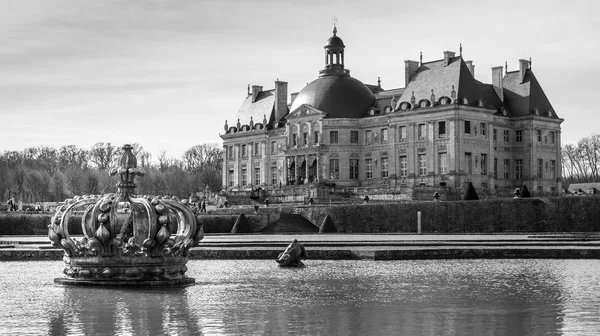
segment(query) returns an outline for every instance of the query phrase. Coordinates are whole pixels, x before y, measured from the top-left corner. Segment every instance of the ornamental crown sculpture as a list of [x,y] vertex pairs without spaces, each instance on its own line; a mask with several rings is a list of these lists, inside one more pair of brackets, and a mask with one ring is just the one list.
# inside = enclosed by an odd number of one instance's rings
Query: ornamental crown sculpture
[[[186,276],[189,249],[198,244],[204,235],[202,227],[197,225],[196,215],[185,199],[181,202],[175,197],[140,196],[134,194],[135,186],[134,177],[144,175],[143,171],[137,168],[137,161],[132,151],[132,145],[123,145],[123,152],[117,167],[110,170],[110,175],[119,175],[120,180],[117,184],[117,192],[109,194],[77,196],[67,200],[58,208],[51,221],[48,236],[54,246],[63,248],[65,252],[64,259],[65,264],[64,273],[67,277],[54,279],[57,284],[110,285],[173,285],[192,284],[195,280]],[[70,218],[81,214],[82,238],[77,239],[70,236],[68,226]]]

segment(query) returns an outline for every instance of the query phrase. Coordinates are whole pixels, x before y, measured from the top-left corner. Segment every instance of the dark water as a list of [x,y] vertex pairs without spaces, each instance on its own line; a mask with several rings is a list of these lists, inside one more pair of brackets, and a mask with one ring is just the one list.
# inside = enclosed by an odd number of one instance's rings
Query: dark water
[[189,275],[196,278],[198,285],[181,289],[139,290],[57,287],[52,284],[53,278],[61,276],[62,262],[0,262],[0,335],[331,335],[600,335],[600,260],[455,260],[415,261],[333,261],[309,260],[304,269],[279,269],[272,260],[196,260],[189,263]]

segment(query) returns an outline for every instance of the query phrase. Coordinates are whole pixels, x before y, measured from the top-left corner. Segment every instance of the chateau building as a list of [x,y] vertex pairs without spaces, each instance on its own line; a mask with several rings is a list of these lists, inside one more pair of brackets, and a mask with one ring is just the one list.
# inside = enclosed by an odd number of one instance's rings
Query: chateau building
[[382,89],[379,79],[377,85],[367,85],[352,77],[344,62],[345,46],[335,27],[324,48],[325,65],[315,80],[308,84],[298,93],[292,93],[289,105],[287,82],[276,81],[274,89],[266,90],[256,85],[248,88],[248,93],[237,114],[236,125],[225,124],[225,133],[221,135],[225,152],[223,168],[223,188],[229,190],[244,190],[305,185],[349,188],[376,187],[380,189],[417,186],[432,186],[441,188],[452,195],[471,182],[479,190],[506,192],[524,184],[537,195],[555,193],[561,190],[560,126],[563,121],[557,115],[532,71],[530,61],[521,59],[517,71],[508,71],[503,66],[492,67],[492,84],[485,84],[475,79],[473,62],[453,52],[445,51],[442,59],[426,62],[405,60],[405,87],[387,90]]

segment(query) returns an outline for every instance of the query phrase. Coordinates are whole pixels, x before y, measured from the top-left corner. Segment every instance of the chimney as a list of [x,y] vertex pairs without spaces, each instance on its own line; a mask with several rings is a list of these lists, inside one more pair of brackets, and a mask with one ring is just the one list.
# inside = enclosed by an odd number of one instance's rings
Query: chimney
[[278,121],[286,115],[288,111],[287,108],[287,82],[279,81],[275,81],[275,104],[274,108],[275,112],[275,120]]
[[492,84],[494,89],[501,101],[504,101],[503,96],[503,67],[501,66],[497,66],[492,68]]
[[450,62],[450,59],[455,56],[455,52],[449,51],[444,51],[444,66],[448,66]]
[[405,88],[409,83],[412,78],[416,73],[419,67],[419,62],[410,60],[405,60]]
[[474,74],[474,68],[473,61],[471,60],[465,62],[466,65],[469,70],[469,71],[473,77],[473,78],[475,77]]
[[529,61],[524,59],[520,59],[519,62],[519,67],[521,82],[523,82],[526,71],[529,67]]
[[258,85],[252,85],[252,103],[254,103],[255,102],[258,95],[262,90],[263,87]]
[[296,93],[291,93],[291,100],[290,104],[293,104],[294,101],[299,93],[300,92],[294,92]]

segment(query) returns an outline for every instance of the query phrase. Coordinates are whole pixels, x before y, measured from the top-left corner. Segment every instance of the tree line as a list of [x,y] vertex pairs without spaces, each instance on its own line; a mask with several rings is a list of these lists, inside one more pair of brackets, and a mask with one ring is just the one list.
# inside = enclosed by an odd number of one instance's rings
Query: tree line
[[562,161],[563,183],[581,183],[600,182],[600,134],[594,134],[588,137],[584,137],[575,144],[567,144],[562,147]]
[[[76,195],[111,193],[116,191],[117,178],[109,176],[108,171],[115,166],[122,153],[122,149],[110,143],[99,142],[87,149],[71,145],[56,148],[45,146],[27,148],[22,151],[5,151],[0,154],[0,201],[14,197],[16,201],[27,203],[60,201]],[[181,158],[168,157],[164,150],[153,160],[152,155],[139,144],[133,144],[133,151],[136,156],[139,168],[144,170],[145,176],[136,180],[138,194],[187,196],[196,191],[220,191],[221,182],[223,156],[222,149],[218,144],[200,144],[187,149]]]

